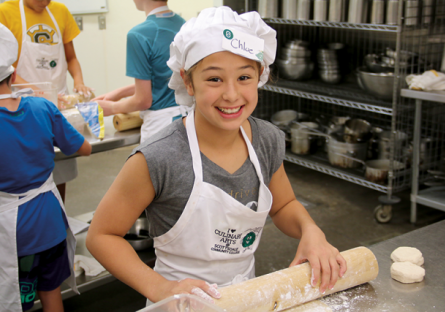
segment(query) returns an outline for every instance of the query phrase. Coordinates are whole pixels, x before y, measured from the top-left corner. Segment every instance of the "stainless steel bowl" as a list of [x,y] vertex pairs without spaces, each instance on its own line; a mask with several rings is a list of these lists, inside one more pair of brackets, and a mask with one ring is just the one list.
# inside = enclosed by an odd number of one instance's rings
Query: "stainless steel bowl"
[[139,217],[124,237],[136,251],[143,250],[153,246],[153,239],[149,237],[149,225],[147,217]]
[[273,124],[281,128],[282,127],[288,127],[291,122],[297,119],[298,116],[298,112],[294,110],[281,110],[272,115],[271,120]]
[[287,60],[277,59],[276,62],[278,66],[279,71],[285,78],[293,80],[305,79],[309,79],[313,73],[314,64],[310,62],[303,62],[299,64],[291,60]]
[[295,49],[307,49],[309,46],[310,45],[309,42],[300,40],[291,40],[286,43],[286,47],[288,48]]
[[311,56],[311,51],[307,49],[293,49],[285,47],[283,47],[282,49],[281,56],[282,54],[283,58],[292,57],[306,57],[306,58]]
[[386,73],[375,73],[368,71],[366,67],[361,67],[357,69],[357,79],[359,84],[361,88],[378,97],[385,100],[391,100],[393,96],[394,88],[394,82],[395,78],[394,74],[390,72]]

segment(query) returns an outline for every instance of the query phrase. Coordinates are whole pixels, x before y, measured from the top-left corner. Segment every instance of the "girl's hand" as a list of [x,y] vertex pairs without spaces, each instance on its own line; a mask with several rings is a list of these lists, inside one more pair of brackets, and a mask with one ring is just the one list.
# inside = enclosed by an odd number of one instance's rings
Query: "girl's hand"
[[113,91],[109,92],[96,97],[91,100],[93,101],[104,100],[113,101],[117,101],[121,99],[121,98],[119,95],[118,89]]
[[179,281],[166,281],[165,284],[158,286],[159,293],[157,295],[156,302],[172,296],[179,294],[192,294],[197,296],[213,304],[214,302],[213,298],[219,299],[221,296],[217,289],[217,285],[215,284],[210,285],[210,284],[204,281],[187,278]]
[[311,284],[314,288],[316,286],[321,275],[321,281],[319,289],[320,293],[325,293],[327,288],[332,289],[337,281],[338,277],[342,277],[345,273],[347,269],[347,265],[345,260],[341,255],[337,249],[327,242],[324,233],[316,226],[314,225],[304,231],[300,241],[296,255],[290,266],[297,265],[309,260],[312,270]]

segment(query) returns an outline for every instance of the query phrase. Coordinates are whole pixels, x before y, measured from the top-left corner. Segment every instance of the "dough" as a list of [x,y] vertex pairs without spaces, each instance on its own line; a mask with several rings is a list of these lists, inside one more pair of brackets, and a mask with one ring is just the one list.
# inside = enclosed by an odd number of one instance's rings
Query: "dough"
[[416,265],[421,265],[424,263],[424,259],[421,252],[418,249],[410,247],[399,247],[393,251],[391,255],[391,259],[395,262],[410,262]]
[[425,270],[421,267],[410,262],[396,262],[391,265],[391,277],[396,280],[402,283],[413,283],[422,281],[425,275]]

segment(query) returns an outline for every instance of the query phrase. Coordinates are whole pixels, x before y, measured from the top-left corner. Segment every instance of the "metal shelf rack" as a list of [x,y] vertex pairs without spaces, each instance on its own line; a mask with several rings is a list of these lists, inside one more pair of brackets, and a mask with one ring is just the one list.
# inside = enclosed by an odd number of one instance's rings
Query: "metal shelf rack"
[[[440,103],[443,106],[435,109],[433,121],[428,121],[435,124],[434,119],[438,122],[436,126],[436,130],[443,135],[435,148],[445,153],[445,127],[442,122],[445,122],[445,109],[440,109],[445,107],[445,92],[441,91],[428,92],[406,89],[402,89],[401,92],[402,97],[414,99],[416,107],[414,128],[413,151],[413,157],[411,195],[411,214],[410,219],[413,224],[417,219],[417,205],[418,203],[429,207],[445,211],[445,173],[444,176],[444,185],[440,186],[432,187],[419,191],[419,177],[421,168],[420,163],[421,140],[422,134],[422,108],[423,102],[434,102]],[[438,159],[439,165],[445,163],[445,159]],[[435,106],[430,106],[425,109],[430,109]],[[428,103],[424,104],[428,107]]]
[[394,32],[398,32],[400,28],[396,25],[370,24],[362,23],[333,22],[327,21],[300,20],[293,20],[278,18],[264,18],[265,21],[270,24],[298,25],[307,26],[321,27],[336,28],[344,29],[365,30],[373,31]]
[[[416,108],[413,102],[401,96],[401,89],[406,88],[405,77],[410,74],[418,74],[432,68],[440,70],[444,48],[445,36],[445,3],[435,1],[431,16],[427,10],[422,10],[422,1],[416,11],[420,13],[415,22],[412,16],[403,16],[405,1],[401,0],[399,4],[398,25],[354,24],[355,23],[305,20],[292,20],[280,18],[264,18],[265,22],[277,31],[278,49],[276,58],[280,57],[281,50],[287,41],[297,39],[309,42],[312,52],[312,60],[316,65],[316,49],[330,43],[342,43],[346,45],[347,62],[344,66],[344,78],[340,84],[332,84],[324,83],[315,75],[306,81],[291,81],[280,77],[280,72],[272,66],[272,80],[260,89],[258,106],[253,116],[269,120],[276,111],[291,109],[307,114],[314,120],[345,116],[366,119],[375,127],[390,131],[391,135],[388,158],[392,164],[397,160],[407,165],[405,170],[397,171],[390,169],[387,184],[381,185],[367,181],[363,176],[363,171],[338,168],[330,164],[325,155],[296,155],[288,151],[284,160],[325,173],[386,194],[379,197],[380,204],[376,207],[374,214],[378,222],[389,222],[392,216],[392,205],[401,201],[393,194],[410,188],[412,179],[411,162],[414,117]],[[357,83],[356,68],[364,65],[364,56],[371,53],[378,54],[383,53],[388,46],[396,52],[392,100],[383,100],[361,89]],[[423,62],[419,63],[410,62],[401,67],[400,51],[410,51],[422,58]],[[256,10],[257,0],[246,1],[246,10]],[[402,145],[396,143],[396,137],[398,133],[406,134],[407,138]],[[427,170],[435,165],[431,163],[423,163],[421,170]],[[421,175],[418,180],[422,181],[427,178]]]

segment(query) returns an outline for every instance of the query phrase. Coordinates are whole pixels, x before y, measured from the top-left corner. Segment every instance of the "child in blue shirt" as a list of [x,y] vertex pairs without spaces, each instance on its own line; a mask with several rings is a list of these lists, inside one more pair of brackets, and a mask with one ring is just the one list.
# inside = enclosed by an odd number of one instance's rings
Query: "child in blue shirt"
[[1,236],[0,251],[0,311],[18,311],[27,310],[32,307],[37,292],[44,308],[55,308],[59,311],[63,311],[60,284],[70,276],[69,284],[76,291],[73,267],[75,240],[69,227],[60,195],[54,183],[52,176],[55,155],[54,146],[58,146],[65,155],[77,153],[83,156],[91,155],[91,145],[64,117],[53,103],[42,98],[20,96],[33,90],[22,90],[15,93],[11,93],[11,84],[15,81],[16,73],[12,65],[17,58],[18,44],[11,32],[0,23],[0,145],[2,149],[0,156],[0,229]]

